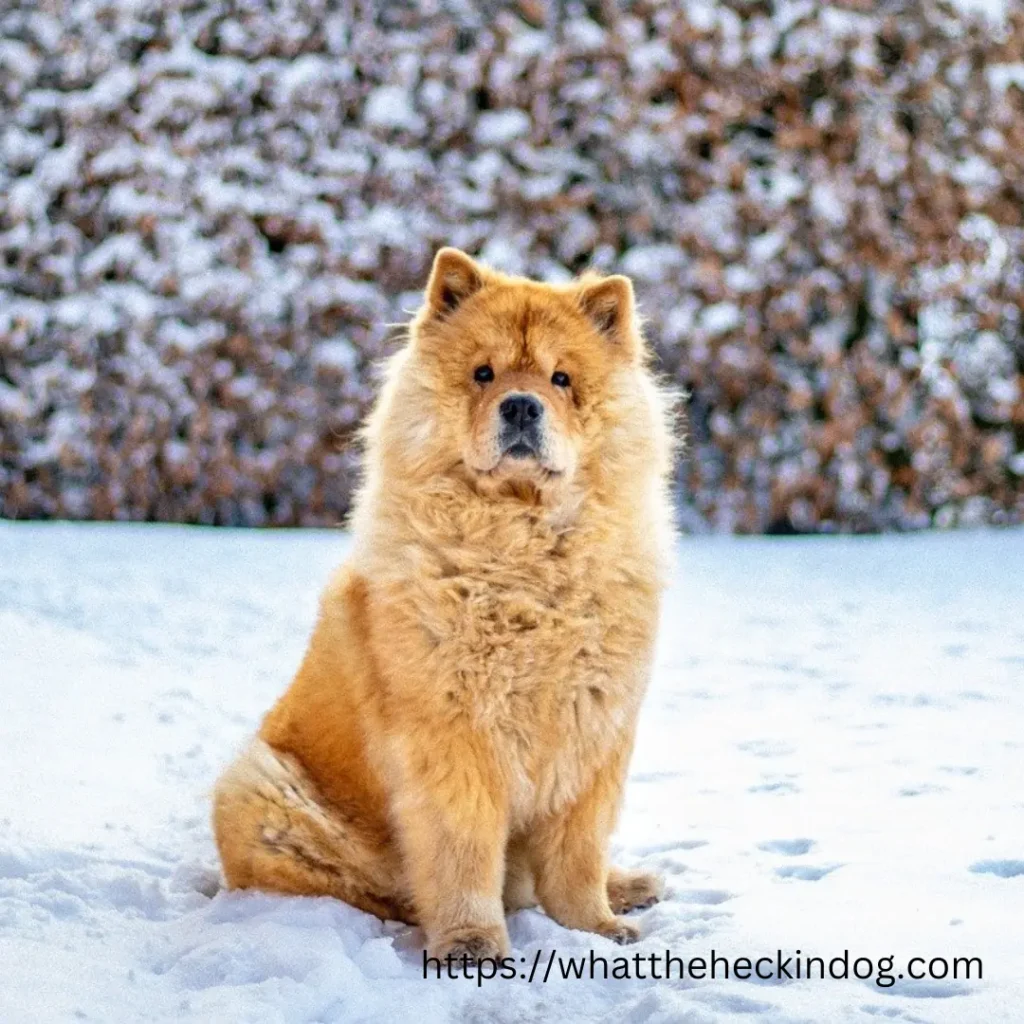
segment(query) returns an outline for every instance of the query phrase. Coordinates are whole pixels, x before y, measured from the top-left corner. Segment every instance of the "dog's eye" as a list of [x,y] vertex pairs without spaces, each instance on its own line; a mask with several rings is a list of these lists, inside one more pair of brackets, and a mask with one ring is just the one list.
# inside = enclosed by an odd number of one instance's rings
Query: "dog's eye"
[[479,383],[484,384],[488,383],[494,380],[494,372],[490,365],[485,364],[476,368],[474,375],[474,380]]
[[561,371],[556,371],[551,378],[551,382],[556,386],[562,388],[568,388],[571,382],[569,375]]

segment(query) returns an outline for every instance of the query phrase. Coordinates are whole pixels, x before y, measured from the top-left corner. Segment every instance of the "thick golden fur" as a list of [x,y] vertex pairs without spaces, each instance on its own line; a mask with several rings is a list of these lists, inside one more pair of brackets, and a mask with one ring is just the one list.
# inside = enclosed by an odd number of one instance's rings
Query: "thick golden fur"
[[[606,859],[648,674],[672,538],[666,484],[671,455],[668,404],[649,373],[629,280],[588,276],[565,286],[544,285],[488,271],[457,250],[441,250],[406,346],[390,363],[385,386],[367,429],[367,473],[352,520],[354,549],[323,595],[320,616],[299,672],[246,751],[222,776],[215,792],[214,829],[228,885],[296,894],[331,895],[378,915],[420,923],[433,955],[500,956],[509,951],[504,911],[537,903],[562,925],[628,941],[638,930],[615,914],[657,899],[657,877],[611,869]],[[498,405],[512,393],[533,395],[543,406],[544,442],[530,458],[502,454]],[[474,369],[491,366],[494,379],[478,383]],[[551,380],[556,370],[570,375],[568,388]]]

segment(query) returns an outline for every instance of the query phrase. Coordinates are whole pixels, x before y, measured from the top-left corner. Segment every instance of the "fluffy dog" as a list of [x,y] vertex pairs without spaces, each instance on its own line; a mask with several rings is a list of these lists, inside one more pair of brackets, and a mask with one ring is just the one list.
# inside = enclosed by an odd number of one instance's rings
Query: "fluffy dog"
[[366,475],[354,509],[352,554],[327,588],[309,647],[294,682],[263,722],[258,736],[218,781],[213,824],[229,887],[335,897],[379,916],[422,924],[431,955],[479,958],[508,955],[505,911],[539,903],[560,924],[628,942],[638,936],[636,925],[616,915],[659,898],[657,876],[610,868],[607,856],[647,680],[673,536],[666,482],[671,460],[670,404],[649,373],[631,284],[625,277],[588,275],[568,285],[547,285],[496,273],[454,249],[440,250],[406,345],[390,362],[383,391],[366,428]]

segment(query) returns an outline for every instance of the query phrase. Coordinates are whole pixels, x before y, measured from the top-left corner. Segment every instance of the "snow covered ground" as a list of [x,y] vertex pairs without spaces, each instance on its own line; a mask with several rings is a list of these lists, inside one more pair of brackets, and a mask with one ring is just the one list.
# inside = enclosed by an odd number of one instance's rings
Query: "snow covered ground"
[[1024,984],[1024,531],[860,539],[688,540],[681,543],[679,578],[667,601],[660,657],[642,724],[615,851],[620,863],[658,868],[668,879],[668,900],[640,916],[644,939],[627,950],[557,927],[538,912],[522,912],[510,922],[516,956],[583,953],[759,956],[800,949],[804,955],[894,957],[895,973],[912,957],[982,957],[984,980],[821,981],[565,980],[505,981],[423,980],[418,931],[368,917],[339,903],[219,892],[206,803],[209,784],[296,668],[314,613],[317,591],[347,546],[344,534],[207,531],[190,528],[0,524],[0,977],[0,1021],[394,1021],[806,1021],[989,1022],[1022,1020]]

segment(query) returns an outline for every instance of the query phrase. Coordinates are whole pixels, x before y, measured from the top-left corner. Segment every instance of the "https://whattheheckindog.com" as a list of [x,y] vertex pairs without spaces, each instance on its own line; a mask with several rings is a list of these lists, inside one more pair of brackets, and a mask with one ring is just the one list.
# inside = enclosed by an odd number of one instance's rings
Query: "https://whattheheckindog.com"
[[645,981],[747,981],[778,982],[805,980],[853,980],[873,983],[876,987],[886,989],[897,987],[901,981],[943,980],[982,981],[983,965],[981,958],[961,956],[912,956],[901,961],[904,965],[897,970],[895,955],[874,956],[852,955],[848,949],[833,957],[808,955],[799,950],[788,952],[778,949],[771,955],[726,957],[713,949],[705,956],[681,957],[668,950],[606,956],[591,950],[587,954],[571,955],[537,949],[532,956],[511,956],[474,961],[466,957],[432,957],[423,952],[423,978],[469,979],[479,986],[494,980],[537,982],[598,980]]

